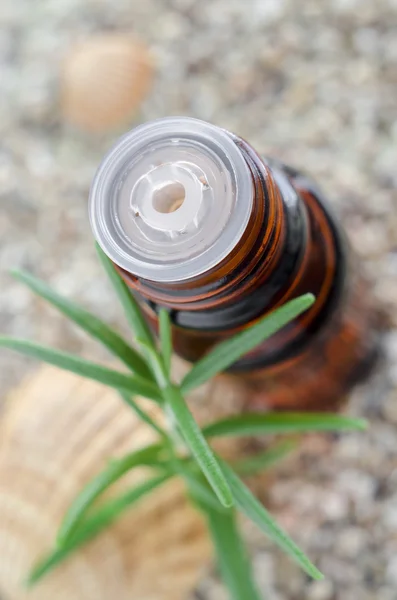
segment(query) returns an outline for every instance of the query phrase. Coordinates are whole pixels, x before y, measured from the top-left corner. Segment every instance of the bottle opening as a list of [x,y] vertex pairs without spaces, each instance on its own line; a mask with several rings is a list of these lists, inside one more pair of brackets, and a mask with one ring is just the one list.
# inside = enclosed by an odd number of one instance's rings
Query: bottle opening
[[90,218],[95,237],[103,249],[114,262],[136,276],[159,282],[182,281],[206,272],[227,256],[238,242],[245,230],[252,210],[253,194],[253,182],[248,166],[232,135],[222,129],[201,121],[189,118],[165,118],[145,124],[133,130],[119,140],[104,159],[94,179],[90,194]]
[[180,182],[175,181],[166,183],[161,187],[153,192],[152,199],[153,205],[156,211],[163,214],[172,213],[179,209],[182,205],[185,199],[185,188]]

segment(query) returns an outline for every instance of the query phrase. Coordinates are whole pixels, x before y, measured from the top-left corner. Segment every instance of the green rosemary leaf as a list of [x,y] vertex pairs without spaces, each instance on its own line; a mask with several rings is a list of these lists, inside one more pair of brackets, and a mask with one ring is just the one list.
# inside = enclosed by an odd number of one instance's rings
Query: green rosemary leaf
[[223,580],[229,591],[231,600],[260,600],[261,598],[253,579],[250,563],[247,552],[237,526],[235,511],[229,511],[223,514],[210,510],[206,507],[203,507],[203,511],[206,516],[209,529],[216,554],[218,564]]
[[154,378],[158,385],[161,390],[165,388],[169,385],[169,377],[166,372],[164,363],[156,348],[137,338],[138,343],[142,349],[146,356],[147,362],[153,374]]
[[211,351],[195,364],[182,381],[181,388],[184,393],[208,380],[218,373],[228,368],[241,357],[278,331],[310,307],[316,298],[311,294],[306,294],[287,303],[245,330],[215,346]]
[[151,445],[131,453],[120,459],[113,460],[104,471],[99,474],[85,486],[70,506],[63,520],[58,533],[57,540],[59,545],[63,545],[67,540],[73,536],[77,528],[85,516],[87,511],[98,497],[110,486],[116,481],[133,468],[144,465],[151,466],[155,466],[159,464],[159,454],[162,449],[162,445]]
[[37,344],[33,342],[26,340],[15,339],[6,337],[0,337],[0,347],[5,347],[19,352],[27,356],[35,358],[90,379],[98,381],[108,386],[144,396],[161,403],[161,395],[156,385],[137,375],[131,375],[122,373],[70,354]]
[[159,313],[159,333],[161,348],[162,356],[166,372],[168,375],[170,372],[171,361],[172,351],[172,336],[170,319],[169,314],[163,307]]
[[166,438],[167,436],[166,432],[152,419],[148,413],[141,408],[131,395],[123,391],[119,391],[121,396],[126,405],[130,407],[137,415],[140,419],[148,425],[160,435],[161,437]]
[[45,575],[56,567],[61,563],[74,551],[85,543],[95,537],[118,518],[125,510],[137,502],[147,494],[153,491],[168,480],[173,475],[168,473],[149,480],[118,497],[109,501],[94,512],[81,523],[79,529],[63,545],[56,548],[36,565],[30,573],[26,583],[29,587],[37,582]]
[[368,426],[366,420],[347,417],[342,415],[321,413],[248,413],[243,415],[238,415],[215,422],[204,427],[203,432],[206,437],[229,436],[229,435],[240,436],[245,436],[263,434],[281,434],[295,432],[326,431],[363,430]]
[[111,352],[125,363],[131,370],[148,379],[152,379],[151,374],[144,360],[137,351],[130,347],[122,337],[99,318],[70,301],[59,295],[43,282],[27,273],[16,270],[11,272],[17,279],[26,285],[35,293],[49,302],[72,321],[93,337],[98,340]]
[[303,552],[281,528],[236,474],[226,463],[220,461],[222,466],[223,471],[231,489],[236,502],[237,507],[253,522],[275,543],[296,562],[297,562],[304,571],[314,579],[322,579],[323,575],[311,562]]
[[237,471],[239,475],[245,476],[249,476],[270,468],[283,459],[298,447],[298,440],[287,439],[286,440],[282,440],[268,449],[253,456],[242,459],[233,465],[233,468]]
[[195,503],[198,501],[214,511],[223,513],[224,512],[228,512],[230,510],[222,505],[212,491],[201,482],[195,478],[191,478],[188,476],[184,477],[187,487],[188,493]]
[[102,250],[98,244],[96,244],[97,253],[102,264],[112,284],[123,307],[125,314],[134,334],[148,344],[154,347],[154,339],[149,327],[145,320],[141,310],[131,291],[117,272],[113,264],[107,256]]
[[172,467],[175,473],[179,474],[184,480],[188,490],[193,500],[206,505],[209,509],[217,511],[224,512],[229,510],[222,505],[214,494],[212,490],[203,478],[201,474],[194,472],[194,470],[187,468],[183,462],[179,460],[174,460],[172,463]]
[[224,506],[229,507],[233,505],[233,496],[213,452],[207,443],[199,427],[189,409],[178,387],[170,386],[162,390],[164,398],[169,406],[182,435],[187,445],[191,451],[203,473],[221,502]]

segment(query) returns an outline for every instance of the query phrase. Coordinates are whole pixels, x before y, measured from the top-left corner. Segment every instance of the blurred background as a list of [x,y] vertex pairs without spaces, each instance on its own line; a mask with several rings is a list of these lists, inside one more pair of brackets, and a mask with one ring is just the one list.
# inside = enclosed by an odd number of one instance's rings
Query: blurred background
[[[392,600],[397,598],[397,39],[397,0],[322,0],[105,0],[2,0],[0,20],[0,331],[83,353],[87,357],[101,357],[101,350],[9,277],[8,268],[24,268],[45,279],[59,291],[121,326],[119,309],[96,260],[87,214],[87,200],[90,183],[102,156],[121,133],[146,120],[169,115],[189,115],[210,121],[243,136],[259,151],[310,173],[322,186],[342,220],[355,251],[362,257],[376,296],[386,307],[389,327],[385,342],[386,360],[382,372],[353,395],[352,406],[372,421],[370,433],[313,441],[294,462],[281,470],[268,495],[275,513],[328,577],[324,582],[312,583],[253,531],[250,536],[257,575],[271,600],[297,599],[318,600]],[[7,352],[1,352],[0,392],[2,397],[34,364]],[[215,577],[208,575],[195,597],[217,600],[224,598]]]

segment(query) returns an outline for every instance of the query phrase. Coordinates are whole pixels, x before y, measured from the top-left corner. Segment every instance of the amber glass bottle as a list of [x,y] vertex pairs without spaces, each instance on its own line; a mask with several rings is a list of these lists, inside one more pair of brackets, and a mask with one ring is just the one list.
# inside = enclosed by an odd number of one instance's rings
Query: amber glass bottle
[[144,125],[124,136],[105,158],[98,171],[91,190],[90,215],[95,236],[142,304],[148,319],[156,327],[158,307],[168,307],[172,320],[175,351],[182,357],[194,363],[215,343],[246,327],[285,302],[306,292],[312,292],[317,300],[311,309],[236,363],[231,370],[251,386],[250,405],[257,409],[261,407],[331,409],[340,402],[349,388],[367,374],[378,354],[378,338],[367,287],[352,259],[343,235],[320,192],[309,178],[280,163],[261,158],[245,141],[222,129],[194,119],[169,117]]

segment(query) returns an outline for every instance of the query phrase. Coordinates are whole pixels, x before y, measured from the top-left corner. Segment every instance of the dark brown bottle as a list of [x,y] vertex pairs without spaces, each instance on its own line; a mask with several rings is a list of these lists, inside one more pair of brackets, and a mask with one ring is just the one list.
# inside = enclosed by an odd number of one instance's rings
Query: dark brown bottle
[[91,220],[96,238],[141,302],[149,321],[155,326],[159,307],[168,307],[172,320],[175,351],[192,363],[199,358],[215,343],[246,327],[284,303],[306,292],[316,295],[316,302],[307,312],[240,360],[230,369],[251,386],[250,407],[331,409],[338,405],[348,390],[368,373],[378,354],[378,338],[368,287],[347,247],[346,240],[321,193],[310,179],[283,164],[259,157],[245,141],[224,130],[194,119],[170,118],[152,122],[128,133],[104,159],[91,189]]

